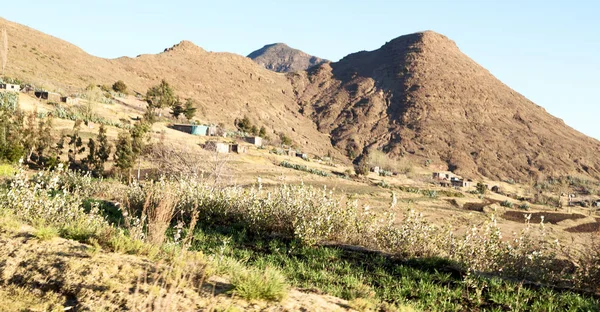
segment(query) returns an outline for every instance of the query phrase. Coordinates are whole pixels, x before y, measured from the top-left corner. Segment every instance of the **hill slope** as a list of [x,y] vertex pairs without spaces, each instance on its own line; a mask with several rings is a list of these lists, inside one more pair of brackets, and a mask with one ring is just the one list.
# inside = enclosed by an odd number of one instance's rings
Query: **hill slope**
[[151,86],[159,83],[161,79],[165,79],[174,86],[176,93],[184,98],[193,97],[200,107],[197,118],[206,122],[217,123],[224,122],[229,128],[233,128],[235,119],[247,115],[253,123],[259,127],[264,125],[270,138],[276,138],[279,132],[284,132],[304,150],[322,155],[332,149],[328,136],[319,132],[312,121],[297,112],[297,105],[292,87],[284,75],[267,70],[245,57],[229,53],[210,53],[187,41],[183,41],[159,54],[143,55],[133,58],[103,59],[88,54],[76,46],[28,27],[0,18],[0,28],[7,28],[9,47],[6,74],[50,90],[66,93],[78,91],[89,84],[111,84],[118,80],[124,80],[131,90],[143,93]]
[[290,47],[282,43],[271,44],[266,45],[262,48],[251,53],[247,56],[267,69],[277,72],[293,72],[306,70],[316,65],[323,63],[327,61]]
[[74,45],[27,27],[0,18],[0,28],[6,27],[9,37],[9,58],[6,74],[51,90],[66,93],[77,91],[89,84],[111,84],[117,80],[124,80],[130,88],[141,93],[164,78],[174,85],[179,96],[195,98],[200,108],[199,120],[215,123],[223,122],[232,129],[234,120],[247,115],[256,126],[265,126],[269,136],[276,137],[279,132],[287,133],[302,150],[322,155],[333,149],[356,156],[368,149],[381,149],[393,155],[410,157],[422,162],[429,160],[441,167],[447,167],[469,177],[485,176],[493,178],[525,180],[546,175],[582,174],[589,177],[600,178],[600,142],[574,130],[501,82],[459,50],[454,42],[434,32],[424,32],[399,37],[387,43],[377,50],[354,53],[335,63],[324,63],[307,70],[284,75],[267,70],[248,58],[233,54],[208,52],[185,40],[159,54],[107,59],[91,56]]
[[399,37],[387,43],[377,50],[368,52],[364,51],[349,55],[338,62],[323,64],[303,73],[289,74],[290,78],[295,87],[303,113],[314,120],[321,132],[330,133],[334,146],[356,156],[368,149],[381,149],[394,155],[411,157],[423,161],[429,159],[469,177],[481,175],[503,179],[526,179],[543,175],[558,175],[580,173],[596,178],[600,178],[600,142],[574,130],[501,82],[459,50],[455,43],[442,35],[429,31]]

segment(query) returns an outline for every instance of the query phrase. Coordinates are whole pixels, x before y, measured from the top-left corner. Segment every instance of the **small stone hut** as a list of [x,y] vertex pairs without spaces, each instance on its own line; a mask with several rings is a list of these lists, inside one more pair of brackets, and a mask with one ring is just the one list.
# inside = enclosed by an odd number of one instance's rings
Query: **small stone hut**
[[206,150],[215,151],[218,153],[229,153],[230,149],[230,147],[228,143],[216,142],[210,141],[205,144],[204,147]]
[[0,89],[4,89],[8,91],[19,92],[20,92],[21,88],[20,85],[4,83],[0,84]]
[[209,127],[205,125],[201,125],[181,124],[175,124],[171,127],[176,130],[194,135],[205,136],[209,135]]
[[262,138],[257,136],[252,136],[254,137],[246,137],[246,141],[251,144],[256,145],[254,146],[261,147],[263,144],[263,140]]

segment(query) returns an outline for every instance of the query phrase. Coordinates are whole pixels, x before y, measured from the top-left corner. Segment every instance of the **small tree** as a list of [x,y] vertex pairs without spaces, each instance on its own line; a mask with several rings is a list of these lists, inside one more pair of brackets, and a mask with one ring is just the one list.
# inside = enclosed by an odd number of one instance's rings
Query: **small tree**
[[82,121],[77,119],[73,128],[73,133],[66,136],[69,138],[68,147],[69,145],[68,157],[69,163],[71,168],[77,168],[78,164],[77,163],[77,156],[85,151],[82,140],[79,134],[80,128]]
[[177,97],[177,99],[173,105],[170,113],[175,119],[178,119],[180,115],[184,113],[185,109],[184,109],[183,105],[179,99],[179,97]]
[[250,132],[250,130],[252,126],[250,119],[246,116],[245,115],[242,119],[237,121],[236,124],[237,128],[241,131],[246,132]]
[[46,154],[52,147],[54,139],[55,140],[52,134],[53,120],[51,116],[48,116],[45,120],[39,121],[38,130],[38,136],[37,134],[38,141],[36,145],[36,150],[37,162],[43,165],[48,158]]
[[85,162],[87,170],[92,172],[93,176],[99,177],[103,175],[104,171],[104,164],[108,159],[110,155],[111,151],[111,147],[108,141],[106,133],[106,128],[102,124],[99,129],[99,132],[96,140],[90,138],[88,142],[88,148],[89,152]]
[[[176,100],[175,96],[174,91],[168,83],[163,79],[160,84],[152,87],[147,90],[146,97],[146,101],[148,104],[148,108],[149,112],[153,113],[157,109],[161,109],[167,107],[171,107]],[[162,116],[160,112],[158,116]]]
[[292,139],[287,136],[286,134],[282,133],[280,133],[279,138],[280,136],[281,143],[282,145],[291,146],[293,143]]
[[186,100],[185,106],[183,112],[184,115],[188,121],[188,122],[192,120],[194,117],[196,113],[197,109],[194,105],[193,99],[189,98]]
[[480,182],[478,183],[477,183],[476,187],[476,191],[480,194],[485,194],[487,191],[487,186],[484,184]]
[[356,166],[355,170],[357,175],[368,175],[369,171],[369,168],[368,159],[367,155],[363,154],[361,157],[361,158]]
[[266,138],[266,128],[263,126],[262,125],[258,133],[258,135],[259,137]]
[[24,116],[18,109],[14,110],[10,105],[0,105],[0,159],[10,162],[16,162],[26,154],[26,151],[23,144],[23,128]]
[[114,158],[116,167],[122,170],[130,170],[133,166],[135,162],[135,154],[133,150],[132,138],[129,132],[121,132],[118,136],[117,142],[116,142]]
[[145,141],[146,135],[150,129],[150,125],[146,122],[142,121],[135,124],[130,130],[130,134],[132,141],[132,149],[135,154],[135,158],[141,154],[145,146]]
[[113,84],[112,87],[113,91],[125,94],[127,94],[127,85],[121,80],[119,80]]

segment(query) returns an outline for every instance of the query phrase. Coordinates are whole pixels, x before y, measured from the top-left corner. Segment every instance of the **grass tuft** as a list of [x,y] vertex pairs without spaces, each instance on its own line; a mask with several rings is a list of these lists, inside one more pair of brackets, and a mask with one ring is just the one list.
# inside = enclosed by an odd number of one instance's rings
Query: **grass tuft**
[[247,300],[281,301],[288,295],[289,288],[283,275],[277,270],[271,267],[268,267],[264,270],[254,269],[240,270],[236,272],[233,272],[231,282],[233,286],[233,293]]
[[59,236],[59,231],[55,227],[49,226],[41,226],[43,227],[38,227],[33,233],[34,236],[38,239],[42,241],[47,241]]

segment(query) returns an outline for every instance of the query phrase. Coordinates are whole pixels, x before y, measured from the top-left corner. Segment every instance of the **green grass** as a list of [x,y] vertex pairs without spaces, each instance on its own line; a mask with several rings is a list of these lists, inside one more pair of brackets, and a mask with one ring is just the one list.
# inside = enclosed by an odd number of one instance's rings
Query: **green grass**
[[270,267],[278,268],[292,285],[299,288],[322,292],[354,302],[373,301],[381,305],[410,306],[430,311],[457,311],[474,310],[497,311],[507,310],[524,311],[598,311],[600,306],[596,299],[571,292],[561,292],[549,289],[531,289],[520,284],[497,279],[488,279],[479,277],[465,276],[454,269],[455,265],[449,261],[436,258],[405,260],[392,259],[381,255],[347,251],[339,248],[329,247],[305,247],[293,241],[286,241],[274,238],[268,239],[247,235],[243,229],[234,227],[212,228],[205,228],[196,231],[194,248],[209,254],[216,254],[242,261],[248,266],[264,270]]
[[14,166],[10,164],[3,163],[1,164],[0,165],[0,177],[10,177],[14,175],[16,171],[15,167]]
[[42,241],[47,241],[59,236],[59,230],[54,227],[50,226],[41,226],[36,229],[33,233],[34,236],[38,239]]
[[289,287],[283,275],[277,270],[267,266],[263,271],[256,268],[241,270],[239,270],[232,272],[231,281],[233,288],[232,292],[236,295],[248,300],[256,300],[260,299],[270,301],[281,301],[287,295]]

